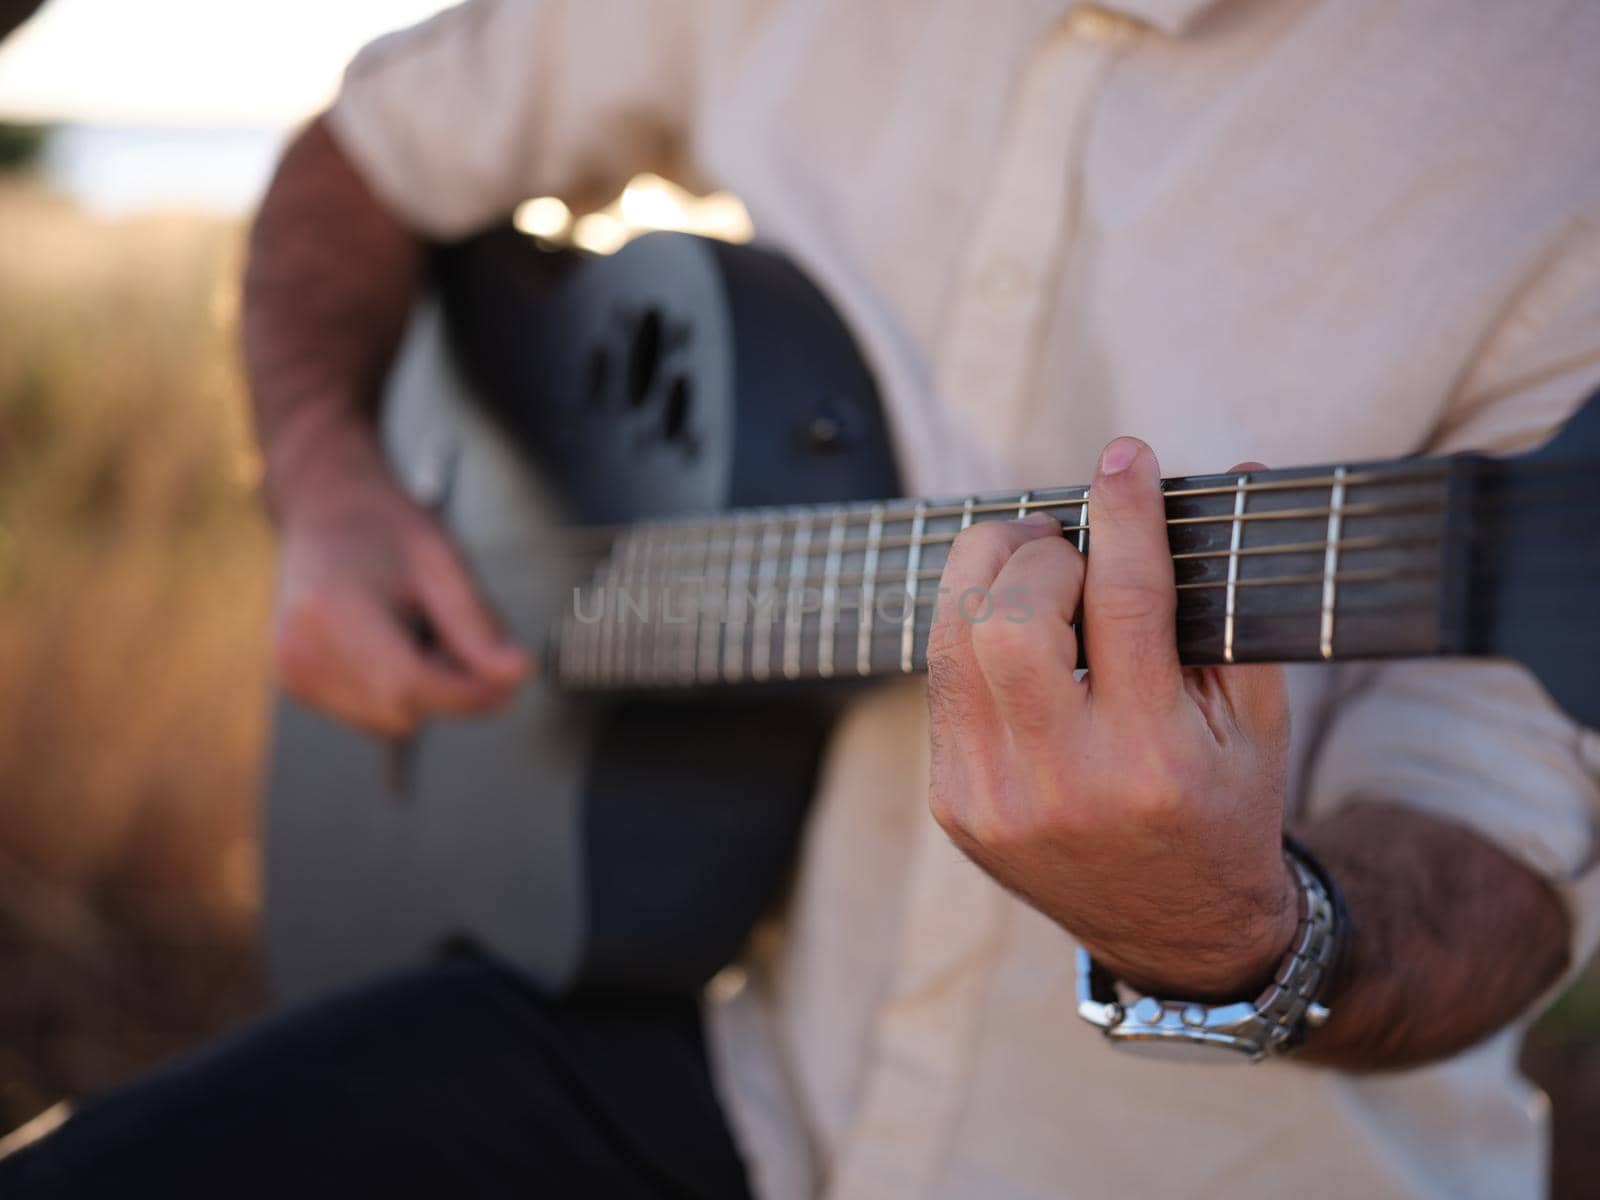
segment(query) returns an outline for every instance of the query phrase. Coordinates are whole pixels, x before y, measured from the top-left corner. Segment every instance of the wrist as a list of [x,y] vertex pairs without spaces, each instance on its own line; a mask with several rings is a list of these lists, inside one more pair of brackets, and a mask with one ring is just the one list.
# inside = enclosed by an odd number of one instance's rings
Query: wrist
[[1121,946],[1099,946],[1085,938],[1086,949],[1128,986],[1146,994],[1172,995],[1214,1001],[1254,997],[1270,982],[1295,939],[1299,919],[1300,889],[1293,871],[1281,853],[1273,855],[1271,866],[1256,887],[1234,891],[1235,904],[1222,918],[1217,929],[1204,931],[1181,942],[1169,940],[1159,954],[1131,955]]
[[1299,1048],[1310,1031],[1321,1027],[1329,1018],[1329,985],[1338,968],[1349,929],[1340,894],[1323,867],[1297,844],[1285,838],[1286,865],[1294,878],[1297,894],[1295,934],[1261,991],[1250,997],[1208,998],[1169,991],[1153,993],[1132,986],[1132,981],[1120,978],[1083,948],[1078,951],[1078,1016],[1100,1029],[1111,1042],[1123,1048],[1168,1058],[1197,1056],[1214,1059],[1213,1051],[1222,1050],[1255,1062]]
[[263,494],[270,514],[280,528],[287,528],[311,512],[338,506],[353,490],[377,479],[388,480],[388,470],[374,425],[358,412],[337,410],[329,406],[300,412],[273,432],[264,448]]

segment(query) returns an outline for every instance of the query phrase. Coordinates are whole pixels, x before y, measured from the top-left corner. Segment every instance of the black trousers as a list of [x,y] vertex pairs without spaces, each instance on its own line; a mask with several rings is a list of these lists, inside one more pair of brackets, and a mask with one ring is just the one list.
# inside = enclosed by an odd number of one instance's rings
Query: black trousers
[[744,1197],[749,1194],[743,1167],[713,1090],[695,1004],[555,1003],[483,961],[466,959],[393,977],[267,1022],[87,1104],[53,1135],[0,1162],[0,1197],[10,1200],[100,1198],[329,1197]]

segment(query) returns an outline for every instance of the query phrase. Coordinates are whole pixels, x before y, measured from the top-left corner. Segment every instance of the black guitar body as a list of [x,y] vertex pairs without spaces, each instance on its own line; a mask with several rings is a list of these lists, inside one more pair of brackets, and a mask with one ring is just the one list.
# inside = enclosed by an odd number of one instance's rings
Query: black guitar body
[[[692,994],[732,957],[786,883],[838,693],[813,690],[609,702],[560,696],[538,683],[514,714],[487,720],[430,726],[409,752],[408,778],[387,779],[384,749],[286,700],[279,709],[267,818],[267,944],[276,991],[296,999],[473,942],[487,947],[551,992],[640,996]],[[799,271],[779,256],[678,235],[649,235],[607,259],[551,252],[506,229],[441,251],[436,286],[447,338],[431,312],[419,319],[392,384],[385,421],[398,473],[441,510],[488,592],[515,631],[532,636],[553,604],[570,603],[559,553],[540,546],[549,520],[609,523],[738,507],[832,502],[898,495],[898,483],[873,384],[843,323]],[[511,477],[531,468],[560,501],[544,514]],[[431,466],[416,468],[444,409],[448,428]],[[429,362],[448,353],[462,371]]]

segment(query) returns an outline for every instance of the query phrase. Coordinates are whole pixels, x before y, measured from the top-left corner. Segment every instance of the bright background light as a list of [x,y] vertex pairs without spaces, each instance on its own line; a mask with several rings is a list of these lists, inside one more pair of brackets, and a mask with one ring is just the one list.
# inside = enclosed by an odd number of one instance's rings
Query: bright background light
[[378,34],[416,22],[450,5],[442,0],[48,0],[40,12],[0,48],[0,119],[173,126],[290,126],[324,105],[334,92],[344,66],[357,49]]
[[[150,210],[188,209],[234,214],[250,210],[261,194],[288,130],[328,104],[351,57],[377,35],[415,23],[449,6],[446,0],[48,0],[41,11],[0,47],[0,120],[59,123],[43,163],[50,182],[101,217],[115,218]],[[519,208],[516,224],[528,233],[602,253],[612,252],[640,232],[665,227],[743,242],[751,237],[750,221],[740,201],[725,192],[699,198],[654,175],[638,176],[605,210],[576,216],[556,197],[537,197]]]

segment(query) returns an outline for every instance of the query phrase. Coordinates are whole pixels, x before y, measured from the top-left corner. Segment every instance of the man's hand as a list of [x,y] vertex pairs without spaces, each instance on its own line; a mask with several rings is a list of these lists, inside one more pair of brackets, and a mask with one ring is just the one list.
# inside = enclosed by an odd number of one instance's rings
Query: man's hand
[[480,711],[504,703],[529,668],[523,654],[505,642],[441,528],[395,486],[379,451],[372,417],[388,366],[420,286],[425,250],[421,240],[379,202],[336,142],[326,122],[318,118],[296,137],[283,158],[253,229],[244,298],[245,356],[266,465],[265,491],[283,536],[275,653],[281,682],[291,694],[337,717],[381,735],[403,738],[429,715]]
[[[1281,669],[1273,666],[1183,669],[1175,647],[1176,594],[1156,458],[1147,445],[1124,437],[1107,446],[1090,490],[1091,553],[1084,560],[1047,515],[975,526],[959,535],[944,569],[940,602],[929,646],[933,815],[959,846],[990,874],[1068,929],[1098,958],[1136,987],[1168,994],[1223,998],[1247,995],[1264,984],[1295,933],[1298,896],[1281,851],[1288,711]],[[1089,666],[1087,678],[1074,680],[1079,645],[1071,623],[1081,602]]]
[[397,488],[373,449],[357,435],[324,453],[329,460],[303,470],[279,515],[283,535],[275,648],[280,683],[290,694],[345,721],[386,737],[404,737],[430,715],[478,713],[505,704],[528,671],[526,656],[504,638],[443,531],[431,516]]

